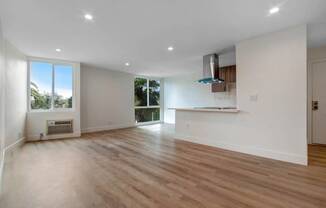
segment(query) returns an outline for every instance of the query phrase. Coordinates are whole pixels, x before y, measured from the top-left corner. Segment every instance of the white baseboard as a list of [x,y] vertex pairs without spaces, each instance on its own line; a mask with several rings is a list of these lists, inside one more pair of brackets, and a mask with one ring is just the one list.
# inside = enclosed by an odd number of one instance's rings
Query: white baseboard
[[90,133],[94,132],[105,131],[119,129],[134,127],[135,127],[135,124],[134,123],[130,124],[132,123],[128,124],[123,124],[115,125],[111,125],[96,127],[90,127],[82,129],[81,133]]
[[3,151],[1,152],[0,165],[0,196],[2,192],[2,184],[3,186],[2,182],[4,169],[5,159],[5,151]]
[[183,140],[191,142],[205,145],[212,146],[237,152],[239,152],[256,156],[272,159],[303,165],[307,165],[308,163],[308,158],[300,155],[292,154],[281,152],[265,149],[255,147],[247,146],[243,146],[227,143],[225,143],[217,141],[210,141],[208,142],[201,139],[193,138],[189,136],[177,134],[174,136],[176,140],[177,139]]
[[21,138],[12,144],[4,148],[4,149],[1,153],[2,155],[0,163],[0,194],[2,190],[2,183],[4,167],[6,159],[10,153],[11,152],[15,151],[16,149],[25,143],[26,139],[27,138],[23,137]]

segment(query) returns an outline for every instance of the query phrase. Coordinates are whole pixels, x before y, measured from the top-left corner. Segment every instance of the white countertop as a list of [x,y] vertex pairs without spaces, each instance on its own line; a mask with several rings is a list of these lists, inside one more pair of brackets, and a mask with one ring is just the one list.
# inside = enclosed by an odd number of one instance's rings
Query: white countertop
[[169,110],[187,111],[204,112],[213,112],[230,113],[238,113],[240,110],[236,108],[229,109],[225,109],[221,108],[223,109],[213,108],[202,108],[191,107],[187,108],[169,108]]

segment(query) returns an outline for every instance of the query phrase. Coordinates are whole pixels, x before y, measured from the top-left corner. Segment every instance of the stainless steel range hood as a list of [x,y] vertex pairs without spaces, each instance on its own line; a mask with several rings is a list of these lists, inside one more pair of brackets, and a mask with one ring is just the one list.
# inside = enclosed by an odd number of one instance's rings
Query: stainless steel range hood
[[200,83],[207,84],[217,83],[221,83],[225,81],[219,78],[219,58],[217,54],[208,54],[210,55],[205,55],[203,58],[203,78],[197,81]]

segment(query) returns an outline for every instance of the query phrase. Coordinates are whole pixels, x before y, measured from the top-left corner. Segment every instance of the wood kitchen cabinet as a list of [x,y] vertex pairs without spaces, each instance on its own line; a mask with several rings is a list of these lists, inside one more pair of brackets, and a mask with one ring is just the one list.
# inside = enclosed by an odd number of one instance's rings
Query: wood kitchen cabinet
[[218,72],[221,79],[226,80],[222,83],[213,83],[212,86],[212,92],[225,92],[228,84],[236,83],[236,65],[230,65],[232,66],[227,66],[219,68]]

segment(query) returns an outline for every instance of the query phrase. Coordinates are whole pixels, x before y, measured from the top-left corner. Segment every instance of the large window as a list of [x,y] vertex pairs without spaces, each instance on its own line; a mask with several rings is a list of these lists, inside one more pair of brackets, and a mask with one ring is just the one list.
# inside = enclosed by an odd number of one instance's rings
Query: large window
[[135,88],[134,90],[135,96],[135,102],[134,100],[135,108],[135,115],[136,123],[151,122],[160,121],[160,80],[141,78],[135,78],[134,84]]
[[35,61],[30,61],[30,110],[46,110],[71,109],[73,106],[73,65],[63,64],[56,64],[47,62]]

